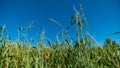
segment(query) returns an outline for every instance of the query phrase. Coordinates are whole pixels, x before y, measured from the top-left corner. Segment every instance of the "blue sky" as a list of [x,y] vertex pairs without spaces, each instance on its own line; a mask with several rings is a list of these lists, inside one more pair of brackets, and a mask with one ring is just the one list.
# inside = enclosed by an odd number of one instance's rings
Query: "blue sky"
[[[6,33],[8,33],[11,37],[12,39],[16,39],[17,37],[17,30],[18,26],[22,26],[23,27],[27,26],[30,22],[34,21],[32,28],[28,33],[28,36],[34,39],[38,39],[40,36],[43,29],[46,31],[45,34],[45,36],[53,41],[55,41],[56,38],[55,37],[58,32],[61,31],[61,27],[60,27],[56,24],[50,21],[49,18],[52,18],[58,21],[65,27],[67,27],[70,21],[70,17],[74,14],[73,7],[74,4],[78,10],[79,12],[80,8],[79,6],[81,3],[88,23],[90,32],[100,44],[103,43],[103,42],[109,33],[114,33],[112,32],[120,31],[120,26],[119,28],[120,22],[120,1],[118,0],[0,0],[0,25],[6,24]],[[114,40],[120,41],[120,35],[115,35],[110,37]],[[73,35],[74,31],[73,32],[71,29],[70,34]]]

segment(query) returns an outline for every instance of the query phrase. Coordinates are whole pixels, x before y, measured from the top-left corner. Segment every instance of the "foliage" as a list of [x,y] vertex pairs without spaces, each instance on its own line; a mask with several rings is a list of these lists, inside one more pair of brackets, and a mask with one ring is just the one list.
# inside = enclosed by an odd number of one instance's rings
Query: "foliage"
[[[49,47],[44,46],[44,44],[39,44],[37,45],[41,47],[37,47],[29,46],[27,43],[23,45],[19,45],[16,41],[15,43],[5,42],[5,44],[2,44],[4,45],[0,47],[0,67],[6,68],[10,67],[8,68],[31,68],[29,67],[34,68],[32,67],[39,68],[46,68],[44,67],[51,68],[80,68],[87,67],[91,68],[102,67],[110,68],[109,67],[115,68],[119,68],[120,66],[120,46],[116,43],[115,45],[114,42],[111,46],[111,42],[105,41],[108,43],[104,44],[108,46],[103,46],[89,47],[91,46],[87,47],[83,46],[79,47],[70,46],[70,44],[68,47],[64,46],[60,46],[60,48],[58,44],[53,44],[52,47],[47,46]],[[46,58],[47,55],[47,60]],[[77,43],[76,45],[78,45]]]

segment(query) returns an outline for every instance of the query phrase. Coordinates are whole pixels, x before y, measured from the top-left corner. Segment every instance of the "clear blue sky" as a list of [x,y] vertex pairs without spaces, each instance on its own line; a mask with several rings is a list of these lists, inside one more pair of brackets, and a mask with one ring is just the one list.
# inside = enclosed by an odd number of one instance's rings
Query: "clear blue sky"
[[[73,7],[74,4],[79,11],[79,6],[81,3],[88,23],[90,32],[96,39],[99,43],[103,43],[104,39],[106,38],[109,33],[114,33],[112,32],[120,31],[120,0],[0,0],[0,25],[6,24],[6,33],[8,33],[12,38],[13,39],[17,38],[17,30],[18,26],[26,26],[31,22],[35,20],[39,22],[35,23],[34,23],[32,28],[30,32],[29,30],[29,37],[34,38],[39,38],[40,34],[41,36],[42,29],[45,29],[45,35],[48,39],[49,38],[54,41],[55,39],[56,34],[60,31],[61,31],[61,28],[57,25],[49,20],[49,18],[53,18],[58,21],[65,27],[67,27],[70,21],[70,17],[74,14]],[[114,35],[116,36],[110,36],[115,40],[120,40],[120,35]],[[70,31],[72,32],[71,34],[75,32]]]

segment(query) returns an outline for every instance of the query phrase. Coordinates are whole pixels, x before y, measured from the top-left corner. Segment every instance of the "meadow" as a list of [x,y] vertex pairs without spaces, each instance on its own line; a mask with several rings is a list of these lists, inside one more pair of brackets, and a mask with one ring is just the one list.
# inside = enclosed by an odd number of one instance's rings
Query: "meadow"
[[[120,68],[120,44],[117,43],[110,38],[106,38],[104,45],[98,45],[93,37],[90,35],[86,19],[81,7],[81,14],[74,8],[75,13],[71,18],[70,24],[67,28],[63,28],[61,32],[62,38],[62,39],[60,42],[58,38],[57,38],[55,43],[53,43],[49,40],[47,40],[48,43],[46,47],[45,43],[44,30],[41,35],[40,40],[35,42],[34,46],[30,45],[30,42],[25,42],[23,44],[19,38],[15,41],[10,40],[7,36],[4,35],[4,29],[5,28],[1,27],[0,44],[0,68]],[[73,25],[76,25],[76,29],[75,29],[77,33],[77,40],[73,42],[72,42],[68,40],[72,40],[67,32]],[[83,34],[83,27],[85,27],[86,31],[86,35]],[[18,28],[18,37],[20,36],[19,31],[22,29]],[[55,22],[52,18],[51,20]]]

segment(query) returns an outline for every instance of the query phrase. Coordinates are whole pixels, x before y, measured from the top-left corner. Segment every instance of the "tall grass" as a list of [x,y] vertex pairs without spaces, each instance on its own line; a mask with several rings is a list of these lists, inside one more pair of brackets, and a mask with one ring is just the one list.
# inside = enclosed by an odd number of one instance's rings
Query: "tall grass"
[[[43,30],[40,40],[34,45],[36,46],[31,46],[29,43],[31,42],[26,42],[22,44],[18,41],[13,41],[9,40],[9,41],[5,38],[4,37],[4,30],[2,26],[1,28],[2,32],[0,38],[2,39],[0,42],[1,43],[0,50],[0,68],[120,68],[120,45],[111,39],[109,38],[106,39],[105,42],[104,46],[98,46],[95,41],[90,35],[85,17],[83,12],[81,13],[83,14],[79,14],[79,13],[74,7],[75,14],[71,17],[71,21],[69,26],[65,29],[65,27],[62,32],[63,36],[62,34],[63,38],[61,42],[58,38],[58,36],[56,36],[57,42],[55,43],[53,43],[49,40],[47,40],[49,44],[48,45],[47,47],[45,44],[44,32]],[[75,23],[76,27],[77,35],[77,40],[73,43],[71,43],[67,38],[66,40],[66,35],[63,35],[67,33],[68,29],[72,27]],[[84,24],[88,33],[86,38],[83,33],[83,26]],[[18,35],[18,39],[20,40],[19,38],[20,34],[20,30],[19,28]],[[83,11],[82,8],[81,7],[81,11]],[[69,37],[71,37],[68,33]],[[70,38],[69,38],[70,40],[72,39]],[[47,55],[47,59],[46,57]]]

